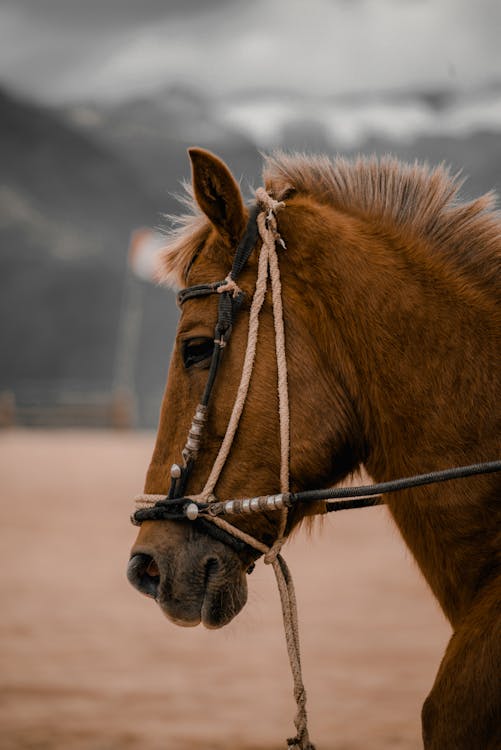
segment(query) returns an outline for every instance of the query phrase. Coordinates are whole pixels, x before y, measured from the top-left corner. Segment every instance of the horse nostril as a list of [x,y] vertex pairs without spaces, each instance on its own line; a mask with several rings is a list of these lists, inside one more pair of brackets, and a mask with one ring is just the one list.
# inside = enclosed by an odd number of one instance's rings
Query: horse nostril
[[157,564],[153,558],[152,558],[148,565],[146,569],[146,573],[151,577],[154,578],[159,578],[160,574]]
[[150,555],[139,553],[132,556],[129,561],[127,571],[127,577],[130,583],[141,592],[151,597],[156,599],[160,580],[160,576],[158,567],[154,559]]

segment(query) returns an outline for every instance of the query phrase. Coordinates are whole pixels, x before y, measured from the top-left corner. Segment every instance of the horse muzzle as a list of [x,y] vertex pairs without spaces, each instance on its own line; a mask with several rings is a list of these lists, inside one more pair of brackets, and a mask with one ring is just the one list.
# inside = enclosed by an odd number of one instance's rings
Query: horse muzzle
[[[247,599],[246,565],[233,550],[224,544],[201,535],[183,540],[183,544],[164,544],[160,547],[139,540],[132,550],[127,570],[127,576],[130,583],[142,593],[154,599],[168,618],[176,624],[188,627],[201,624],[210,629],[220,628],[230,622],[244,606]],[[144,523],[140,536],[147,537],[150,524]]]

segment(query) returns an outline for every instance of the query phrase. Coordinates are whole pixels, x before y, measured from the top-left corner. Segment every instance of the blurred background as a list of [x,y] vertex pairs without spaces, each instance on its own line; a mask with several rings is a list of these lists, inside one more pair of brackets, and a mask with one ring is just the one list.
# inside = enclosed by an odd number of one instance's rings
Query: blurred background
[[[259,564],[249,580],[249,605],[224,630],[182,629],[167,622],[152,601],[140,596],[126,581],[125,568],[135,531],[127,520],[148,464],[177,318],[174,295],[151,282],[152,259],[178,206],[175,196],[190,172],[185,148],[194,144],[213,150],[226,160],[248,197],[260,183],[261,153],[279,148],[348,155],[391,152],[403,158],[446,162],[469,178],[462,192],[468,198],[501,185],[501,4],[496,0],[41,0],[0,0],[0,426],[0,597],[0,747],[9,750],[278,750],[292,730],[294,708],[278,602],[270,570]],[[312,538],[302,531],[285,550],[296,579],[311,735],[320,750],[415,750],[420,746],[420,706],[431,686],[450,630],[384,509],[380,507],[326,519]]]
[[226,159],[247,193],[260,182],[260,152],[280,148],[343,154],[392,152],[404,158],[446,162],[469,178],[463,193],[468,197],[501,186],[501,4],[496,0],[289,0],[224,1],[166,0],[2,0],[0,7],[0,421],[28,425],[155,426],[177,317],[173,296],[148,281],[150,253],[163,242],[155,230],[169,225],[163,215],[179,211],[174,196],[189,173],[186,147],[196,144],[213,150]]

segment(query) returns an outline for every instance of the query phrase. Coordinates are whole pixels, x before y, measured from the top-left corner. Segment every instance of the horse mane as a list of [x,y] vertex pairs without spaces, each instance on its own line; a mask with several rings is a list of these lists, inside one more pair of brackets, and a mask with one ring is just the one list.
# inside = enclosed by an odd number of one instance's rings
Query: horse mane
[[191,184],[182,182],[183,193],[175,197],[186,211],[180,215],[164,215],[165,219],[171,223],[170,229],[166,230],[166,245],[160,254],[156,274],[156,280],[177,290],[185,286],[187,282],[187,277],[190,267],[208,238],[211,231],[211,224],[196,202]]
[[[265,157],[263,177],[267,192],[280,201],[293,193],[311,197],[316,201],[346,213],[362,217],[422,240],[440,249],[441,256],[459,271],[490,285],[499,277],[501,254],[501,214],[495,210],[496,196],[492,191],[470,202],[460,202],[458,193],[464,182],[459,174],[453,175],[443,164],[433,168],[425,163],[405,163],[393,157],[359,157],[351,161],[341,157],[313,156],[279,151]],[[194,256],[210,233],[210,224],[194,202],[190,186],[185,185],[186,195],[181,200],[190,210],[190,214],[177,218],[177,228],[171,232],[168,245],[161,258],[160,281],[179,287],[186,284],[186,273]]]
[[462,273],[492,284],[493,279],[499,279],[501,255],[501,214],[495,210],[496,194],[492,191],[470,202],[459,202],[458,193],[464,182],[458,174],[451,176],[450,171],[442,164],[432,169],[426,162],[409,164],[392,157],[359,157],[353,161],[338,157],[333,160],[325,156],[310,156],[277,152],[266,158],[264,173],[265,187],[279,201],[293,191],[313,198],[320,203],[329,205],[341,211],[370,219],[412,237],[423,240],[440,249],[441,257]]

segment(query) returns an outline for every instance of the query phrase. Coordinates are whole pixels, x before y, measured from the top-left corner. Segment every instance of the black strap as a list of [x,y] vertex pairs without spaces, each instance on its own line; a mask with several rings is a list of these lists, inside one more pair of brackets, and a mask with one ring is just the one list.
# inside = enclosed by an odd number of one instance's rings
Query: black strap
[[[131,517],[134,523],[139,524],[144,521],[155,520],[171,520],[175,521],[188,520],[185,511],[187,507],[192,501],[184,497],[174,498],[164,497],[152,506],[138,509]],[[208,506],[201,503],[197,506],[202,509]]]
[[[219,296],[217,321],[214,332],[214,346],[205,387],[200,403],[204,407],[208,406],[220,363],[223,351],[229,340],[232,332],[234,319],[244,299],[244,294],[239,290],[235,296],[231,291],[219,291],[220,287],[227,284],[228,278],[210,283],[193,285],[180,291],[177,296],[177,305],[182,306],[186,301],[214,294]],[[229,278],[235,281],[243,269],[257,242],[258,235],[257,217],[261,209],[257,203],[249,209],[249,217],[245,231],[236,249]],[[183,496],[192,467],[192,461],[188,461],[186,465],[181,468],[181,475],[178,479],[172,480],[168,496],[169,501]],[[134,515],[134,521],[138,523],[142,520],[160,520],[165,510],[157,513]]]
[[385,504],[383,500],[378,496],[376,497],[371,497],[355,498],[351,500],[342,500],[331,502],[327,502],[325,508],[325,513],[334,512],[344,510],[371,507]]
[[244,234],[236,250],[230,275],[231,278],[236,281],[246,264],[249,257],[257,243],[258,237],[258,232],[257,219],[258,215],[262,209],[259,204],[256,204],[249,209],[249,217]]
[[330,510],[339,510],[351,507],[361,507],[379,504],[367,496],[379,495],[425,485],[443,482],[466,477],[484,474],[495,473],[501,471],[501,461],[492,461],[431,472],[372,485],[333,488],[322,490],[314,490],[295,493],[291,493],[289,497],[291,503],[302,502],[337,500],[356,498],[367,498],[367,502],[359,505],[348,502],[341,504]]
[[235,551],[240,554],[246,551],[251,553],[253,559],[258,559],[262,554],[242,540],[235,537],[231,534],[203,517],[199,517],[194,522],[195,526],[216,540],[221,542],[229,546]]
[[[261,210],[260,204],[255,204],[249,210],[249,217],[245,231],[236,249],[232,266],[229,276],[235,282],[246,264],[251,254],[257,243],[258,235],[257,217]],[[226,284],[226,279],[214,282],[194,285],[186,288],[179,291],[177,295],[177,302],[180,307],[188,300],[217,293],[219,287]],[[236,298],[232,298],[234,304],[240,305],[242,300],[238,298],[240,295]]]
[[178,306],[182,306],[187,300],[209,295],[217,292],[217,288],[223,284],[223,280],[208,284],[199,284],[180,290],[177,295],[177,302]]
[[221,343],[216,340],[214,346],[209,369],[209,372],[201,402],[202,406],[207,406],[210,398],[217,373],[223,348]]
[[[134,525],[139,525],[145,521],[159,521],[163,520],[174,521],[185,521],[193,527],[230,547],[239,554],[246,551],[251,554],[253,560],[258,558],[261,554],[245,542],[237,538],[205,518],[200,517],[192,521],[188,521],[185,512],[186,507],[192,502],[186,498],[176,499],[164,498],[151,507],[139,509],[132,514],[131,520]],[[203,509],[208,504],[198,504],[199,508]]]

